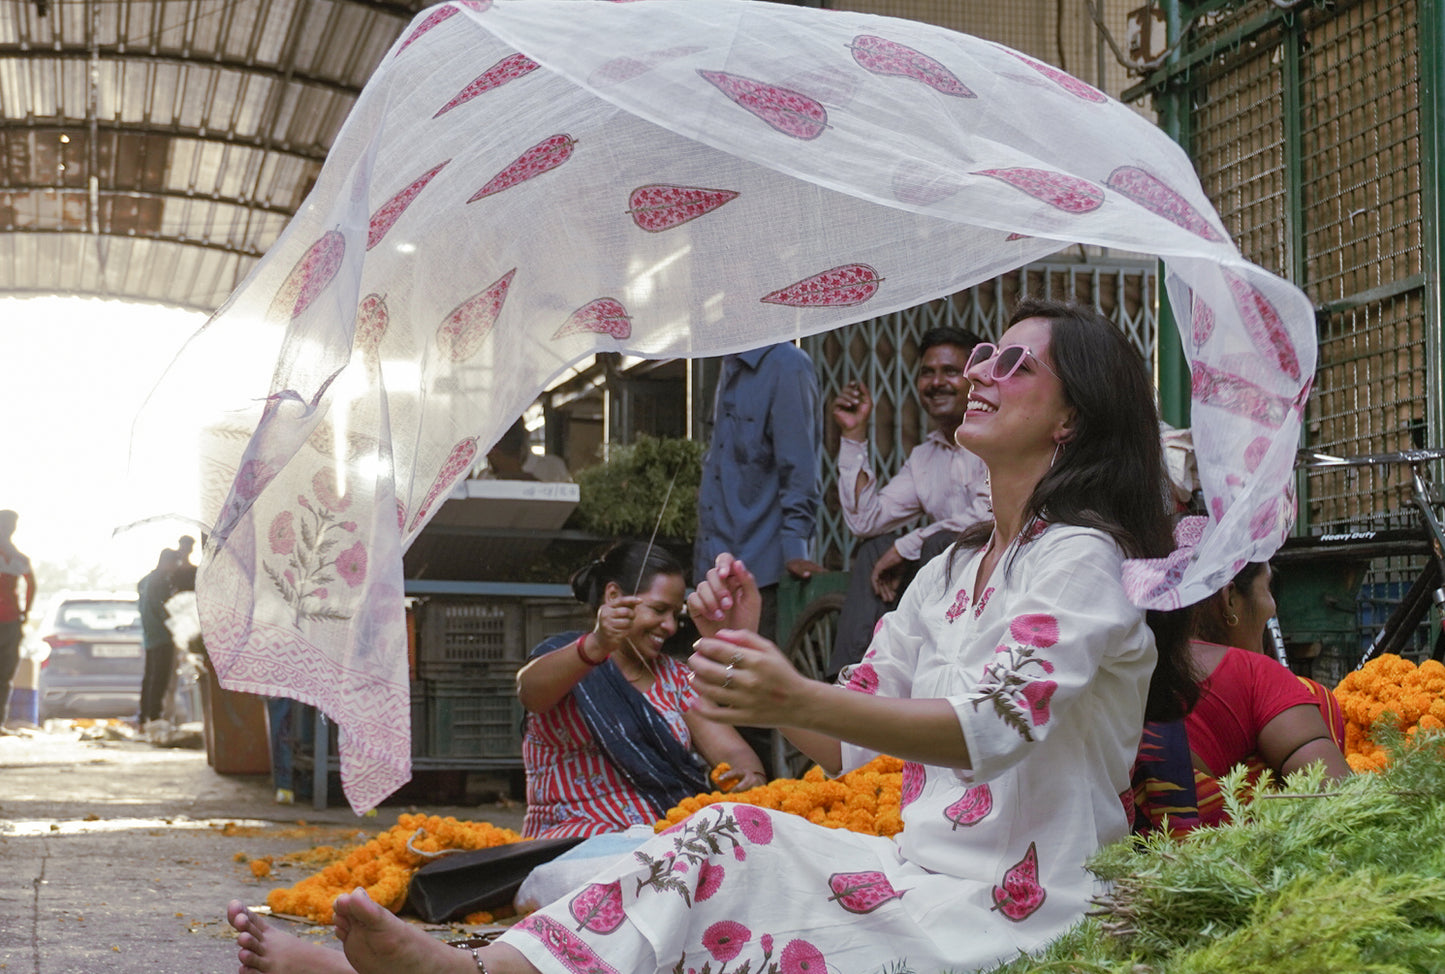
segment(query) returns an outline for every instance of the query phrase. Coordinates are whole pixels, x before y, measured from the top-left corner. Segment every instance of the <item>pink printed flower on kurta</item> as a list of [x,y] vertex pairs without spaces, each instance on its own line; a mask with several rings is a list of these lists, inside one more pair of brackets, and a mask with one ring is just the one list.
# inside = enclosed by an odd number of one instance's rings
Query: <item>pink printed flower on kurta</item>
[[879,679],[876,671],[870,664],[864,663],[854,668],[846,685],[846,689],[869,694],[876,694],[879,686]]
[[723,866],[709,862],[703,862],[700,867],[698,877],[698,883],[695,896],[695,902],[700,902],[706,900],[716,893],[725,878],[725,871]]
[[956,594],[955,599],[953,603],[946,613],[946,620],[951,623],[961,616],[966,609],[969,599],[968,592],[964,589],[960,589]]
[[248,500],[257,496],[274,477],[276,472],[271,466],[262,460],[254,458],[245,462],[238,471],[235,481],[234,490],[238,497]]
[[1049,701],[1057,688],[1057,683],[1051,680],[1033,682],[1025,686],[1021,692],[1023,696],[1029,705],[1032,719],[1036,727],[1048,722],[1050,715]]
[[901,775],[900,808],[905,808],[912,802],[918,798],[921,793],[926,780],[926,770],[919,762],[904,762]]
[[341,522],[340,527],[345,531],[354,533],[357,528],[356,522],[352,521]]
[[364,544],[359,541],[338,555],[335,564],[338,574],[353,588],[361,584],[365,577],[367,566],[367,553]]
[[289,511],[283,511],[274,518],[268,531],[268,541],[270,549],[274,554],[287,555],[293,551],[296,543],[296,536],[293,521],[293,514]]
[[726,920],[714,923],[703,933],[702,944],[717,961],[725,963],[734,959],[751,938],[751,930],[736,921]]
[[771,934],[765,934],[760,938],[760,942],[763,949],[765,958],[771,956],[773,949],[773,938]]
[[815,945],[799,939],[791,941],[784,947],[780,956],[780,969],[783,974],[823,974],[826,970],[826,962],[823,954]]
[[744,835],[752,842],[759,845],[769,844],[773,837],[773,827],[771,819],[765,811],[752,806],[738,805],[733,810],[734,817]]
[[1051,615],[1043,613],[1031,613],[1018,616],[1010,624],[1010,633],[1020,644],[1042,648],[1046,648],[1058,643],[1059,631],[1057,619]]
[[340,512],[349,507],[352,499],[348,496],[342,496],[337,487],[335,472],[329,468],[320,469],[313,477],[312,482],[313,490],[319,502],[328,509],[334,512]]

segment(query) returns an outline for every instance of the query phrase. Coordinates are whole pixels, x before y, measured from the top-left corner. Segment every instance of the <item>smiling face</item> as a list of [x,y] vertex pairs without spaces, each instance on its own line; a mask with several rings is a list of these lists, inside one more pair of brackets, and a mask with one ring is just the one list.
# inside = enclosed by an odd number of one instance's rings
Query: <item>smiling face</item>
[[684,578],[680,575],[661,573],[654,575],[648,587],[636,593],[641,600],[635,611],[633,623],[628,639],[631,646],[646,659],[660,655],[663,644],[677,632],[679,614],[683,607],[686,590]]
[[1042,464],[1045,471],[1058,445],[1068,439],[1074,410],[1067,404],[1061,380],[1049,370],[1056,368],[1050,356],[1050,321],[1035,317],[1016,322],[1000,339],[999,346],[1019,344],[1028,346],[1033,355],[1025,356],[1017,371],[1003,380],[992,379],[993,359],[976,365],[966,374],[971,383],[965,417],[956,434],[957,442],[991,464]]
[[965,373],[969,350],[954,344],[933,345],[923,353],[917,378],[917,388],[923,407],[937,428],[952,432],[963,418],[969,386]]

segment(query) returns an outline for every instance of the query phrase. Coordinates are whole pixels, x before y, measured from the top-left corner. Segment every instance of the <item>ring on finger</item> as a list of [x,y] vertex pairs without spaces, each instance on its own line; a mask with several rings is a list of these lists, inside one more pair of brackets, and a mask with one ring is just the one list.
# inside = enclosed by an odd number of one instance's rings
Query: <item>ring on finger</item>
[[729,663],[725,670],[724,679],[721,685],[724,689],[730,688],[731,684],[732,674],[734,667],[734,663]]
[[740,652],[735,652],[732,657],[729,663],[729,668],[740,665],[743,661],[743,654]]

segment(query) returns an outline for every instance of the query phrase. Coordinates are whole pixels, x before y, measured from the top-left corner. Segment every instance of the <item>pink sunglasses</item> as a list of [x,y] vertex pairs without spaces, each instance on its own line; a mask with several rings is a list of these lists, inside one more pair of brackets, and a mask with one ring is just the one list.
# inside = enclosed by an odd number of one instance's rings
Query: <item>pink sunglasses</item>
[[971,371],[977,366],[992,362],[992,366],[989,376],[993,381],[1001,381],[1014,375],[1027,357],[1031,358],[1041,367],[1057,378],[1058,374],[1038,357],[1028,346],[1020,344],[1011,344],[1000,347],[992,343],[984,342],[974,346],[967,362],[966,371]]

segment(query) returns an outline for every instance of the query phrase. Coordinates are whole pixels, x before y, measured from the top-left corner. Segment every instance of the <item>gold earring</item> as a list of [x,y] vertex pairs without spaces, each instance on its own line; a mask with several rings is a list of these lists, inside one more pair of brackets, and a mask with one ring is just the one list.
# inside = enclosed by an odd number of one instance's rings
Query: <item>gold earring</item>
[[1227,626],[1231,628],[1238,625],[1240,621],[1238,615],[1231,612],[1228,612],[1225,616],[1224,620]]

